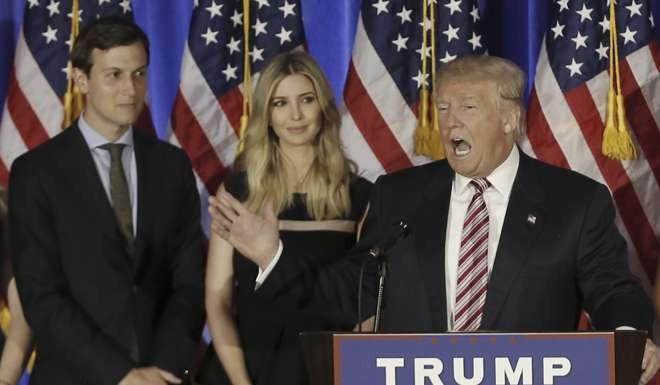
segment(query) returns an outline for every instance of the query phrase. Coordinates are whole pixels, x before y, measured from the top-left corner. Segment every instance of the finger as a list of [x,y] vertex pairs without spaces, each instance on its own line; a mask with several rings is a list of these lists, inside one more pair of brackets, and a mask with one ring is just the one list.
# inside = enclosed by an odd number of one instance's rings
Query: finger
[[169,372],[161,369],[157,369],[161,377],[166,381],[171,384],[179,384],[182,382],[180,378]]
[[221,203],[226,204],[233,209],[240,215],[249,212],[245,206],[230,193],[226,191],[222,191],[219,196]]
[[232,223],[236,222],[240,216],[234,209],[222,202],[217,210],[217,215],[212,219],[219,221],[222,219],[224,219]]
[[226,192],[226,190],[223,182],[219,187],[217,191],[216,192],[215,196],[218,197],[224,192]]

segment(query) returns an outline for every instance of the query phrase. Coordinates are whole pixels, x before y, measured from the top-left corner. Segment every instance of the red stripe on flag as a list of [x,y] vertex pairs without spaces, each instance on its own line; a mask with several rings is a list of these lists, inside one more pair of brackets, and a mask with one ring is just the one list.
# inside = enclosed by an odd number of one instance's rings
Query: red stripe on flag
[[2,186],[6,189],[8,186],[9,173],[7,168],[2,160],[0,160],[0,186]]
[[570,168],[569,164],[560,147],[550,127],[542,110],[535,87],[530,94],[527,116],[527,136],[538,158],[548,163],[565,168]]
[[239,87],[235,87],[217,99],[232,127],[236,133],[237,137],[240,137],[240,119],[242,115],[242,111],[243,95],[239,89]]
[[656,123],[653,115],[641,90],[638,85],[627,61],[621,59],[620,71],[622,78],[622,90],[625,97],[626,116],[635,134],[655,177],[657,183],[660,184],[660,131]]
[[370,97],[356,71],[353,63],[351,63],[345,88],[344,98],[347,108],[366,141],[385,170],[389,173],[405,168],[411,167],[412,163],[398,141],[391,132],[389,127],[380,114]]
[[640,261],[650,281],[654,281],[657,262],[660,258],[660,244],[657,239],[628,176],[620,161],[608,159],[601,152],[603,125],[595,104],[587,87],[584,83],[565,93],[566,100],[582,131],[586,141],[606,182],[610,187],[620,215],[637,250]]
[[15,126],[28,149],[33,148],[49,139],[49,135],[38,118],[18,84],[14,71],[12,71],[9,81],[9,86],[7,100],[8,109]]
[[228,170],[222,163],[218,157],[196,118],[190,109],[180,90],[179,90],[176,95],[171,121],[173,131],[182,147],[191,159],[192,165],[195,170],[204,183],[208,192],[213,194],[217,189]]

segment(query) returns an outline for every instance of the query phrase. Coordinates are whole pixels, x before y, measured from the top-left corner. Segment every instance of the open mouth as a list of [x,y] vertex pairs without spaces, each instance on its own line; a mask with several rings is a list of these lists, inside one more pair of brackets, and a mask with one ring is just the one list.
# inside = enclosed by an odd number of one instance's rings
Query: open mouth
[[468,142],[461,138],[452,138],[451,141],[452,148],[455,155],[461,157],[465,156],[469,154],[471,150],[471,146]]

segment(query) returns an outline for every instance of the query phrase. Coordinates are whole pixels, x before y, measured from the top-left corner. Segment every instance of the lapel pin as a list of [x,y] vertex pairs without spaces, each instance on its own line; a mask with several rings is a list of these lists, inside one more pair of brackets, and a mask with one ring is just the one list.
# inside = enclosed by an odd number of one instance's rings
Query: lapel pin
[[530,225],[534,225],[536,221],[536,216],[532,214],[528,214],[527,219],[527,223]]

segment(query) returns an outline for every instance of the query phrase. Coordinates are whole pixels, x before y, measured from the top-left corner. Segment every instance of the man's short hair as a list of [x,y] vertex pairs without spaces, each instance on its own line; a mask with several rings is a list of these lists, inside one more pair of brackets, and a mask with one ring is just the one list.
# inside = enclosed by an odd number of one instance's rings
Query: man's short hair
[[148,38],[142,29],[133,22],[126,18],[115,16],[110,16],[97,19],[93,21],[82,29],[75,42],[71,54],[71,60],[73,67],[82,70],[85,74],[89,75],[92,65],[92,52],[94,49],[107,50],[114,47],[130,45],[137,42],[141,43],[144,47],[147,57],[147,63],[149,60],[149,42]]
[[525,112],[524,93],[526,80],[525,73],[516,64],[509,60],[497,56],[479,55],[465,56],[454,60],[442,66],[439,72],[437,80],[436,89],[444,82],[453,81],[468,81],[485,80],[494,81],[496,85],[499,98],[497,101],[498,105],[502,101],[508,101],[513,103],[520,108],[520,120],[517,134],[520,136],[524,133],[525,119]]

